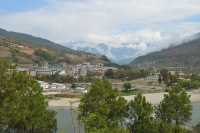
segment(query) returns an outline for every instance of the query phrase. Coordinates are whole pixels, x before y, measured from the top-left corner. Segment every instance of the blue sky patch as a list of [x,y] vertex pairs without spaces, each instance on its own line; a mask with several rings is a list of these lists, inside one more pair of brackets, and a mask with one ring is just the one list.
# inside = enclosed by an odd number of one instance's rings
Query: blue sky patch
[[195,15],[185,18],[187,19],[183,19],[186,21],[199,22],[200,22],[200,14],[196,15]]
[[3,12],[16,12],[27,11],[43,7],[46,3],[47,5],[47,0],[1,0],[0,5],[0,11]]

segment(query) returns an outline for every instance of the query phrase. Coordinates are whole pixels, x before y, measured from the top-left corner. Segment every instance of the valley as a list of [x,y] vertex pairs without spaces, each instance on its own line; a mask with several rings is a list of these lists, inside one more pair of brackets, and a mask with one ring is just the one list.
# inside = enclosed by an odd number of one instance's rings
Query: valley
[[[150,53],[146,55],[140,56],[135,49],[132,49],[128,47],[114,48],[108,47],[103,44],[99,44],[97,50],[96,48],[72,47],[68,48],[45,39],[34,37],[30,35],[13,32],[9,32],[5,30],[0,30],[0,61],[11,63],[13,68],[8,70],[9,71],[26,76],[35,81],[41,90],[41,95],[45,97],[49,109],[58,112],[56,116],[58,123],[58,128],[57,132],[66,132],[66,128],[63,125],[63,119],[59,117],[61,114],[65,116],[67,120],[71,117],[77,117],[72,115],[77,115],[77,110],[82,106],[82,98],[92,93],[91,89],[98,89],[97,92],[103,95],[107,95],[106,91],[110,90],[129,104],[133,101],[141,94],[153,105],[161,104],[165,97],[165,95],[172,91],[177,87],[184,88],[185,94],[186,95],[190,96],[189,101],[193,104],[200,103],[200,91],[199,58],[200,40],[198,36],[179,45],[167,48],[160,51]],[[121,62],[120,60],[125,60],[124,63],[128,63],[133,59],[128,59],[131,55],[134,59],[130,64],[122,65],[113,63],[115,59]],[[71,124],[68,122],[68,129],[73,130]],[[99,94],[93,92],[96,96],[93,98],[98,98]],[[197,124],[198,120],[193,120],[192,123]],[[108,53],[110,53],[110,57],[104,56]],[[192,128],[190,124],[188,124],[187,128]],[[118,55],[113,58],[112,54]],[[73,122],[77,121],[77,118],[74,119]],[[68,114],[70,110],[72,114]],[[100,89],[104,89],[108,88],[103,91]],[[82,127],[78,127],[74,129],[77,129]],[[64,112],[60,111],[64,109]]]

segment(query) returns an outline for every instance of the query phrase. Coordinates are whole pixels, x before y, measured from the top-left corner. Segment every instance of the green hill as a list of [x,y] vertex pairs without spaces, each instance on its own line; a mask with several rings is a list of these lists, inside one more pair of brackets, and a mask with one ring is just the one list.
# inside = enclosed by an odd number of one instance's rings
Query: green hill
[[21,33],[7,31],[2,29],[0,29],[0,58],[4,58],[20,64],[39,63],[48,62],[52,63],[65,62],[70,64],[74,64],[86,62],[97,63],[102,63],[107,65],[111,65],[112,64],[106,57],[102,56],[96,56],[98,55],[83,52],[72,50],[61,45],[60,45],[48,40],[30,35]]

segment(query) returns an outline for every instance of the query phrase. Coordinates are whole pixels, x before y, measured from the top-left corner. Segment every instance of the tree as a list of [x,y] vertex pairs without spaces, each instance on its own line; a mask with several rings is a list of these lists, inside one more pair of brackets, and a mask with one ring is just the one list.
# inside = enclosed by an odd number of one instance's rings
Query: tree
[[159,74],[158,81],[159,85],[160,84],[162,83],[162,79],[161,74]]
[[192,86],[191,81],[187,80],[180,80],[177,84],[181,87],[186,89],[187,90],[191,89]]
[[112,69],[109,69],[105,72],[104,76],[107,78],[111,78],[111,80],[114,76],[114,73]]
[[162,79],[167,86],[169,83],[170,78],[169,80],[170,77],[169,76],[170,74],[167,69],[162,69],[160,72],[160,74],[162,78]]
[[175,83],[177,83],[178,79],[178,74],[177,73],[174,75],[173,76],[170,72],[169,75],[169,83],[170,81],[169,85],[171,85]]
[[63,76],[58,74],[57,72],[56,74],[52,75],[39,75],[35,77],[37,78],[35,79],[40,80],[48,82],[52,82],[51,83],[53,82],[62,83],[71,83],[75,82],[76,78],[75,80],[72,76],[67,75]]
[[192,74],[191,76],[191,80],[195,80],[200,81],[200,76],[196,74]]
[[0,61],[0,117],[0,128],[6,130],[5,132],[14,131],[17,133],[26,132],[33,133],[37,131],[37,133],[52,132],[56,129],[56,125],[55,112],[50,111],[47,109],[47,105],[45,97],[42,94],[42,89],[36,81],[34,80],[28,75],[24,73],[18,72],[15,71],[12,65],[5,61]]
[[126,112],[126,101],[124,98],[120,97],[117,91],[112,89],[112,84],[105,80],[98,80],[92,84],[90,89],[89,92],[82,97],[79,107],[79,119],[85,126],[86,133],[87,132],[94,132],[101,131],[107,129],[121,128],[124,120]]
[[127,83],[129,82],[123,84],[124,91],[125,90],[127,92],[131,89],[132,85],[131,87],[131,83]]
[[72,83],[71,87],[72,89],[76,89],[77,85],[74,83]]
[[166,93],[164,96],[164,98],[160,103],[157,109],[156,113],[158,118],[167,123],[171,123],[176,122],[174,123],[178,126],[182,124],[183,124],[189,120],[191,120],[190,119],[192,112],[192,107],[190,99],[190,96],[186,93],[185,89],[184,89],[179,86],[176,86],[169,90],[167,95]]
[[188,130],[183,127],[175,125],[176,124],[171,123],[167,123],[161,120],[157,119],[156,118],[155,125],[154,123],[155,127],[153,127],[158,129],[157,132],[158,133],[188,133]]
[[130,103],[128,105],[128,120],[129,118],[128,126],[130,129],[132,133],[155,133],[157,130],[154,125],[153,112],[154,111],[153,107],[150,103],[146,101],[146,98],[139,93],[135,96],[134,101],[130,101]]
[[34,53],[34,54],[40,58],[45,61],[52,62],[54,61],[56,57],[51,53],[45,50],[41,49],[36,49]]
[[91,132],[93,133],[130,133],[128,129],[122,128],[106,128],[105,129],[95,130]]

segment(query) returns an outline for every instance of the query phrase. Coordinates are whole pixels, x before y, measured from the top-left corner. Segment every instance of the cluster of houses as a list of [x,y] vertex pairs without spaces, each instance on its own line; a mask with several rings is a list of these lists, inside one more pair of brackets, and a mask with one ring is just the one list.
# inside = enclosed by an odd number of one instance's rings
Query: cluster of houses
[[31,65],[21,66],[17,66],[16,70],[22,72],[26,72],[32,76],[43,75],[53,75],[62,71],[63,69],[64,71],[64,67],[61,65],[49,65],[48,63],[40,66],[38,65]]
[[94,74],[100,75],[101,78],[107,70],[110,69],[117,69],[115,68],[105,67],[104,65],[99,63],[100,64],[94,64],[86,63],[73,65],[69,64],[64,64],[66,63],[61,64],[51,65],[47,63],[43,65],[38,66],[40,65],[19,66],[17,67],[17,71],[26,72],[30,74],[31,76],[44,75],[52,75],[56,74],[63,75],[68,75],[73,77],[77,79],[78,78],[82,76],[88,76],[86,75],[90,72],[96,73]]
[[[178,75],[178,79],[184,80],[187,75],[191,75],[191,73],[187,73],[186,69],[187,70],[184,66],[170,66],[172,67],[168,67],[164,68],[169,71],[168,72],[172,75]],[[149,81],[158,81],[158,80],[160,77],[160,70],[153,69],[155,70],[148,76],[144,78],[144,80]]]
[[[186,75],[185,70],[186,72],[186,68],[183,66],[174,66],[172,67],[168,67],[164,68],[169,71],[168,72],[172,75],[174,75],[178,74],[179,78],[180,79],[184,79],[184,78]],[[149,81],[158,81],[158,80],[160,76],[160,71],[155,69],[154,68],[154,72],[153,72],[148,76],[144,78],[144,80]]]
[[153,73],[150,75],[144,78],[144,80],[149,81],[158,81],[160,74],[161,73],[156,72],[158,73]]
[[[102,77],[107,70],[110,69],[117,69],[112,67],[107,67],[102,64],[96,64],[86,63],[73,65],[69,64],[61,63],[63,64],[54,64],[54,65],[46,63],[47,64],[39,65],[24,65],[18,66],[17,65],[16,70],[20,72],[25,72],[31,75],[32,76],[49,76],[53,75],[58,74],[62,76],[66,76],[68,75],[74,77],[72,78],[77,78],[86,76],[91,72],[101,76]],[[78,83],[74,88],[72,84],[53,83],[49,83],[44,81],[38,81],[38,82],[43,89],[44,92],[58,92],[71,91],[76,92],[87,93],[87,89],[90,84],[88,83]]]
[[70,89],[67,85],[58,83],[50,83],[42,81],[38,81],[38,82],[42,88],[44,92],[45,91],[65,91]]
[[70,65],[65,65],[66,70],[65,68],[65,70],[67,75],[73,76],[74,78],[78,78],[82,76],[82,77],[87,76],[88,73],[91,72],[95,73],[99,75],[104,75],[105,70],[106,70],[103,64],[99,64],[101,63],[97,64],[83,63],[84,64]]
[[56,83],[50,83],[43,81],[38,81],[38,82],[40,86],[43,90],[45,92],[61,92],[70,91],[83,93],[87,93],[87,91],[88,85],[86,84],[77,84],[74,88],[72,84],[68,84]]

